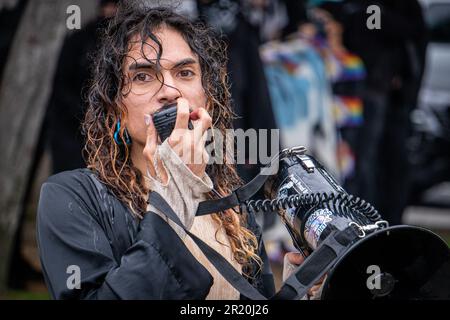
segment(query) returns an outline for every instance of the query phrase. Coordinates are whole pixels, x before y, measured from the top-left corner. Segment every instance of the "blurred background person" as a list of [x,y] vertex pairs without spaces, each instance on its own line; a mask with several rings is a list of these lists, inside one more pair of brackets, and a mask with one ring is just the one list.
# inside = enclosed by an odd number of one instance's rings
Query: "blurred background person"
[[115,14],[119,0],[101,0],[97,18],[90,22],[80,30],[68,35],[62,47],[57,69],[54,79],[53,92],[48,106],[46,126],[51,155],[53,173],[79,168],[86,166],[82,157],[83,140],[80,129],[80,124],[84,116],[85,104],[83,97],[84,89],[89,85],[90,67],[90,57],[96,48],[99,34],[109,18]]
[[[345,48],[342,37],[343,27],[330,12],[319,7],[319,2],[309,8],[304,1],[283,1],[277,3],[284,9],[278,9],[278,14],[285,17],[271,20],[282,21],[278,25],[278,32],[271,32],[267,38],[271,40],[263,45],[261,51],[268,80],[275,117],[280,128],[283,147],[302,145],[308,147],[308,153],[312,154],[327,167],[349,192],[354,192],[356,187],[352,180],[355,174],[355,152],[359,127],[362,125],[362,88],[365,75],[365,69],[360,58]],[[280,221],[275,229],[266,232],[266,238],[273,246],[268,245],[268,251],[274,261],[279,262],[290,245]],[[277,245],[277,241],[281,241],[281,246]]]
[[[407,204],[409,184],[408,154],[406,147],[408,137],[411,133],[410,118],[411,111],[416,107],[417,97],[424,68],[426,44],[426,29],[421,6],[416,0],[408,1],[382,1],[348,0],[341,3],[328,3],[323,6],[339,17],[344,28],[344,45],[361,57],[367,69],[367,76],[364,85],[364,123],[359,134],[357,169],[357,194],[373,204],[391,224],[399,224],[404,210]],[[369,5],[377,5],[380,9],[381,29],[372,29],[365,27],[368,16],[366,10]]]
[[[260,28],[267,3],[265,0],[242,0],[238,1],[222,0],[197,0],[199,17],[222,34],[224,40],[227,44],[228,72],[234,111],[237,117],[234,122],[234,128],[246,130],[251,129],[276,129],[266,78],[259,52],[259,47],[261,43],[260,34]],[[238,164],[238,171],[241,177],[248,183],[259,171],[258,164]],[[266,144],[270,149],[270,143],[268,139]],[[278,150],[273,150],[271,154],[275,154]]]

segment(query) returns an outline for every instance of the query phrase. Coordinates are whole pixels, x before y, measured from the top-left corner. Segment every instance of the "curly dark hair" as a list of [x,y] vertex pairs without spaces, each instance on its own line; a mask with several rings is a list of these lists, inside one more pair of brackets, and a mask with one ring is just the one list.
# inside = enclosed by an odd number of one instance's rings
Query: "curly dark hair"
[[[130,154],[130,147],[125,143],[123,126],[118,135],[124,144],[118,145],[114,140],[114,132],[119,119],[123,119],[127,112],[120,100],[129,93],[127,86],[130,82],[123,69],[124,60],[127,56],[131,46],[129,41],[140,35],[142,54],[145,58],[143,46],[149,44],[144,41],[150,38],[158,45],[156,64],[162,55],[162,45],[152,32],[163,26],[172,28],[179,32],[192,50],[198,57],[202,74],[202,84],[205,91],[214,128],[219,129],[225,137],[225,129],[231,129],[233,117],[226,70],[226,48],[221,38],[215,35],[212,30],[199,22],[192,22],[167,7],[148,8],[143,4],[134,2],[122,3],[116,16],[112,17],[100,35],[102,40],[93,64],[93,75],[87,97],[88,106],[83,126],[83,131],[86,138],[84,154],[88,168],[96,172],[102,182],[107,185],[117,198],[127,205],[137,217],[142,218],[146,211],[148,191],[144,183],[142,174],[133,164]],[[243,265],[250,265],[252,260],[260,265],[261,261],[257,254],[258,243],[254,234],[245,227],[246,221],[245,215],[238,215],[232,210],[213,214],[213,218],[223,226],[230,241],[231,248],[237,261]],[[224,164],[210,164],[206,169],[213,182],[215,189],[224,196],[242,183],[233,164],[224,162]],[[226,145],[223,145],[223,154],[226,154]]]

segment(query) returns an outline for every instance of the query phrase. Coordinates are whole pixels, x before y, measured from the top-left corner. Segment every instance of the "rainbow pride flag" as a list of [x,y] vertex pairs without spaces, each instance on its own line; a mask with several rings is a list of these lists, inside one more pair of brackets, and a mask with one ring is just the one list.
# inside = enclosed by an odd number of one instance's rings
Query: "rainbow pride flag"
[[342,66],[340,75],[336,81],[352,81],[361,80],[366,77],[366,72],[362,60],[357,56],[348,52],[344,53],[336,56]]
[[361,99],[357,97],[341,96],[335,96],[333,102],[333,112],[335,117],[336,123],[338,127],[353,127],[360,126],[363,122],[363,103]]

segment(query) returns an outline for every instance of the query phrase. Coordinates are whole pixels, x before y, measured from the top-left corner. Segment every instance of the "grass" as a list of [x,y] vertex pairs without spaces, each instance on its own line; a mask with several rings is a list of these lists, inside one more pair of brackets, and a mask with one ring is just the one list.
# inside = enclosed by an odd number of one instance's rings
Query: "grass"
[[5,295],[0,298],[3,300],[49,300],[50,298],[49,294],[46,292],[34,292],[30,291],[14,290],[9,290],[11,291],[7,291]]

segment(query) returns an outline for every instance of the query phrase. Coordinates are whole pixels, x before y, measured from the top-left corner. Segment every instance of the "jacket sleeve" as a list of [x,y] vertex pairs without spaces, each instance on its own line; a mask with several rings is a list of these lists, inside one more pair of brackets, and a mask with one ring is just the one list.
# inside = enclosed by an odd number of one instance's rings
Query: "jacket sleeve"
[[119,262],[114,258],[109,239],[96,219],[93,211],[79,194],[63,185],[47,181],[42,187],[38,209],[37,228],[39,251],[45,279],[52,297],[56,299],[202,299],[207,295],[212,284],[212,277],[203,266],[198,263],[192,255],[186,254],[181,240],[172,229],[156,214],[146,214],[139,226],[137,236],[132,244],[125,252]]

